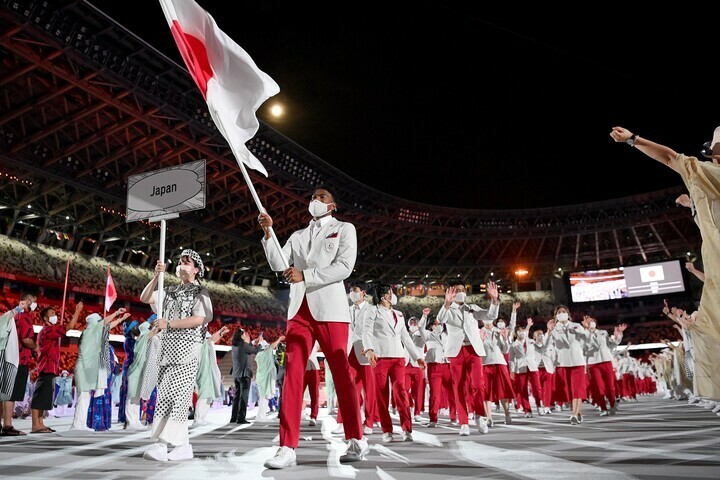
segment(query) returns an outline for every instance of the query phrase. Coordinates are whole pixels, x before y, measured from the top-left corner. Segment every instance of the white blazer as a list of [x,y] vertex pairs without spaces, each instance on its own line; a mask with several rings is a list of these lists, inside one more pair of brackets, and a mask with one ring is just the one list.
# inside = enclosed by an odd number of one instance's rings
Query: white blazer
[[564,325],[558,321],[551,334],[557,353],[557,366],[563,367],[586,366],[584,351],[585,337],[585,330],[579,323],[573,322],[568,322]]
[[529,371],[538,372],[537,365],[538,361],[535,357],[536,355],[533,341],[528,342],[527,339],[517,339],[510,345],[509,358],[510,359],[509,368],[510,372],[515,373],[525,373]]
[[311,313],[316,321],[339,322],[350,323],[350,319],[344,282],[351,274],[355,265],[357,253],[357,243],[356,230],[353,224],[340,221],[332,217],[321,228],[317,235],[312,239],[310,226],[292,233],[280,254],[271,239],[262,238],[262,244],[271,269],[277,271],[284,271],[282,259],[286,259],[288,264],[303,272],[304,281],[291,284],[288,311],[288,319],[293,318],[298,311],[305,297]]
[[356,305],[352,304],[349,308],[351,320],[350,326],[350,330],[348,338],[348,355],[352,354],[353,352],[361,365],[369,365],[369,360],[362,354],[363,350],[363,344],[362,340],[364,320],[366,316],[370,314],[373,306],[366,301],[364,301],[357,306],[358,308],[356,311]]
[[[414,333],[410,333],[408,330],[408,333],[413,343],[417,349],[421,354],[420,358],[424,358],[425,350],[425,340],[419,328],[418,331]],[[405,366],[410,365],[420,368],[416,361],[411,358],[407,350],[405,350],[405,357],[406,361]]]
[[426,329],[427,320],[427,316],[423,315],[418,324],[427,349],[425,356],[426,363],[450,363],[445,356],[445,346],[447,342],[448,334],[441,329],[440,333],[428,330]]
[[494,320],[498,317],[499,306],[491,303],[489,309],[485,310],[474,304],[464,304],[460,305],[453,302],[449,309],[443,305],[438,313],[437,317],[440,323],[446,323],[448,330],[448,340],[446,345],[445,354],[448,358],[457,357],[462,347],[466,335],[477,356],[485,357],[486,353],[481,339],[479,333],[480,322],[484,320]]
[[500,330],[496,326],[491,329],[486,329],[483,327],[480,332],[484,331],[485,337],[483,340],[483,344],[486,354],[485,358],[483,360],[483,365],[508,365],[504,354],[509,353],[509,342],[501,335]]
[[540,367],[544,368],[547,373],[551,374],[555,373],[555,367],[557,363],[557,353],[552,341],[547,334],[543,334],[541,341],[537,342],[533,340],[528,342],[533,344],[538,370]]
[[411,359],[416,360],[423,358],[422,353],[417,350],[407,330],[403,314],[398,310],[386,308],[382,306],[372,306],[368,315],[364,318],[363,333],[363,350],[373,350],[376,355],[381,358],[404,358],[406,349],[410,355]]
[[597,329],[593,332],[587,329],[585,343],[587,361],[588,365],[592,365],[607,362],[612,362],[612,352],[619,344],[622,338],[622,334],[618,340],[614,335],[610,336],[607,331]]

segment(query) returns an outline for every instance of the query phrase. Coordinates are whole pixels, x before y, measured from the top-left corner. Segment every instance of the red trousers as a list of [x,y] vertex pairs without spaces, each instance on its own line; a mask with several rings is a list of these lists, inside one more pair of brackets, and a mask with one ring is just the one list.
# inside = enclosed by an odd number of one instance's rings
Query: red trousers
[[424,372],[421,368],[412,366],[411,364],[405,365],[405,372],[406,378],[405,382],[408,393],[408,396],[410,404],[413,408],[413,414],[417,416],[423,411],[424,403],[425,383]]
[[282,391],[282,407],[280,411],[280,445],[294,448],[298,446],[302,413],[304,405],[303,399],[305,370],[309,356],[315,341],[317,340],[330,368],[338,399],[338,405],[344,417],[344,430],[346,439],[362,439],[361,418],[356,386],[352,379],[347,353],[349,324],[338,322],[319,322],[314,319],[304,298],[303,303],[295,316],[288,321],[286,337],[286,368]]
[[616,400],[615,381],[616,376],[611,361],[588,365],[591,379],[590,386],[591,395],[596,405],[600,407],[604,412],[607,408],[606,399],[609,401],[611,409],[615,407]]
[[634,375],[628,373],[624,373],[622,377],[623,398],[624,397],[636,398],[636,392],[635,379]]
[[[544,367],[539,367],[538,371],[540,387],[542,392],[541,397],[543,406],[548,408],[552,406],[554,385],[555,384],[554,373],[548,373]],[[538,397],[536,395],[536,402]]]
[[320,370],[305,370],[303,392],[303,394],[306,387],[308,388],[311,401],[310,407],[311,411],[310,418],[317,419],[319,408],[319,398],[320,376]]
[[460,425],[468,425],[468,400],[475,414],[485,417],[486,413],[484,403],[484,383],[482,357],[478,356],[471,345],[463,346],[457,356],[449,358],[451,374],[456,406]]
[[450,420],[456,420],[456,412],[452,378],[451,379],[450,363],[428,363],[428,378],[430,390],[429,409],[430,422],[438,422],[438,412],[442,405],[444,392],[448,401],[450,409]]
[[567,366],[569,367],[558,366],[556,369],[556,377],[560,377],[564,385],[566,401],[570,401],[576,399],[586,399],[587,383],[587,377],[584,366]]
[[[372,369],[369,365],[362,365],[358,360],[355,351],[351,350],[348,358],[351,371],[352,379],[357,388],[358,396],[358,400],[363,406],[365,414],[365,425],[372,428],[377,416],[376,412],[377,398],[374,373]],[[343,423],[341,411],[338,411],[337,419],[337,423]]]
[[538,371],[526,371],[528,372],[514,374],[514,389],[516,396],[516,400],[526,414],[531,412],[531,407],[529,399],[529,389],[532,389],[532,394],[535,400],[536,405],[539,407],[543,401],[542,390],[540,379],[540,375]]
[[412,422],[407,392],[405,385],[405,358],[378,358],[376,366],[374,368],[377,396],[377,410],[379,415],[383,433],[393,433],[393,426],[389,408],[389,394],[388,389],[389,385],[388,378],[392,384],[393,396],[397,406],[397,410],[400,417],[401,427],[404,432],[412,432]]

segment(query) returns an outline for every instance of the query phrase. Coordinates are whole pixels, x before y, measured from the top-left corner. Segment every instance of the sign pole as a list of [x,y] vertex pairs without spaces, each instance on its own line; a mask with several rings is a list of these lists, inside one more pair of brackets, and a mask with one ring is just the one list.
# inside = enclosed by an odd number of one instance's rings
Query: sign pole
[[[158,284],[158,295],[157,300],[158,304],[156,306],[158,318],[163,318],[164,294],[164,271],[159,273]],[[159,260],[166,264],[165,258],[166,238],[166,219],[160,219],[160,235],[159,256]]]

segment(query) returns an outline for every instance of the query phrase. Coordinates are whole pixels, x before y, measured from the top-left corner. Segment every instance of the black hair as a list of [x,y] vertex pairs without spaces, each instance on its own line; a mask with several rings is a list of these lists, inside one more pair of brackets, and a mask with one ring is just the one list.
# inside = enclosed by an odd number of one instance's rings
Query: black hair
[[337,195],[336,189],[330,186],[325,184],[321,184],[321,185],[316,186],[314,190],[313,189],[313,194],[318,190],[322,189],[327,191],[333,198],[333,203],[335,203],[336,209],[338,209],[340,205],[339,199]]
[[451,288],[452,287],[460,285],[465,286],[465,281],[461,279],[453,279],[448,282],[448,284]]
[[350,287],[353,288],[357,287],[358,288],[362,291],[366,291],[367,293],[368,287],[366,283],[362,281],[357,280],[352,282],[351,281]]
[[47,312],[51,310],[55,310],[55,308],[50,306],[43,308],[40,313],[41,319],[45,319]]
[[373,299],[375,305],[380,305],[380,301],[383,296],[391,291],[392,289],[391,285],[383,283],[375,286],[373,293]]
[[27,300],[30,296],[37,298],[37,295],[33,292],[23,292],[20,298],[21,302],[23,300]]
[[242,338],[243,333],[244,335],[244,331],[243,329],[240,329],[236,330],[232,338],[231,343],[232,346],[237,346],[244,342]]

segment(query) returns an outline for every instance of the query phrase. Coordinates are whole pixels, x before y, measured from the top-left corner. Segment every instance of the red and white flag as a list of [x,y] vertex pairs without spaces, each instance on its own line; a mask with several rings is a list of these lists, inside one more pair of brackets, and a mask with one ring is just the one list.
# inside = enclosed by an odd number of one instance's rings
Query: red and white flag
[[115,286],[114,281],[111,275],[110,268],[108,266],[107,274],[107,278],[105,296],[105,304],[104,308],[105,312],[108,312],[117,298],[117,292]]
[[665,278],[663,269],[662,265],[654,265],[652,266],[640,267],[639,270],[640,276],[643,283],[663,281]]
[[259,160],[244,146],[257,132],[259,124],[255,114],[263,102],[280,91],[278,84],[268,75],[259,69],[251,57],[218,27],[213,17],[193,0],[159,0],[181,55],[190,73],[208,104],[209,112],[216,126],[228,142],[238,162],[242,161],[245,165],[268,176],[267,171]]

